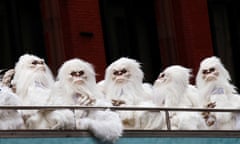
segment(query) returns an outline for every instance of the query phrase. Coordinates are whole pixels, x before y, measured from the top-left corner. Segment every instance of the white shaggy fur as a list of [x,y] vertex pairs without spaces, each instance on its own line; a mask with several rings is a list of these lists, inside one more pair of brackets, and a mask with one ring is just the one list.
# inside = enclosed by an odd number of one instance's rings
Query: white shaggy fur
[[[153,97],[155,103],[159,106],[170,107],[189,108],[198,106],[197,101],[198,103],[198,95],[194,89],[193,86],[189,85],[190,71],[190,70],[181,66],[178,65],[174,65],[167,68],[161,73],[160,74],[158,78],[155,82],[153,86]],[[171,128],[173,129],[190,130],[205,129],[205,124],[204,120],[201,115],[197,112],[170,112],[170,118]]]
[[[24,54],[26,55],[21,56],[16,64],[15,69],[15,75],[12,83],[16,85],[16,92],[18,96],[22,99],[23,103],[23,104],[30,105],[38,105],[45,104],[45,100],[44,101],[42,100],[48,98],[45,91],[53,86],[54,80],[52,73],[48,67],[45,63],[44,60],[36,56],[28,54]],[[39,62],[42,64],[35,64],[35,62]],[[36,98],[40,96],[40,99]]]
[[[197,87],[203,99],[204,106],[214,103],[217,105],[213,107],[216,108],[237,108],[240,102],[240,96],[236,95],[236,93],[235,86],[230,83],[231,78],[228,72],[224,67],[219,58],[213,56],[211,57],[206,58],[201,62],[200,66],[196,79]],[[209,125],[209,129],[213,129],[228,130],[235,129],[235,118],[236,120],[235,114],[231,113],[222,112],[213,113],[212,111],[211,116],[215,116],[215,119],[209,119],[211,120],[206,119],[207,122],[211,122],[212,124],[213,125]]]
[[[106,98],[112,101],[113,105],[118,106],[155,106],[151,100],[151,87],[147,84],[143,85],[143,73],[140,67],[140,65],[136,60],[124,57],[117,60],[107,67],[105,74],[105,78],[102,88]],[[127,128],[131,128],[154,129],[161,128],[161,121],[162,117],[160,112],[139,111],[119,111],[119,114],[126,129]],[[155,120],[160,122],[158,123],[151,123]]]
[[[18,110],[10,110],[2,109],[4,110],[0,110],[0,128],[1,130],[16,129],[23,129],[24,127],[24,123],[21,114]],[[13,93],[12,92],[9,88],[5,87],[0,87],[0,105],[3,106],[19,106],[21,103],[20,99]]]
[[[111,103],[105,100],[103,95],[97,88],[94,69],[93,69],[92,65],[87,62],[80,59],[75,58],[67,61],[63,64],[59,70],[58,77],[58,81],[57,81],[53,90],[51,94],[50,103],[52,105],[65,105],[88,106],[111,106]],[[75,116],[76,124],[76,129],[89,129],[95,136],[104,141],[114,142],[121,136],[122,132],[122,125],[119,117],[116,113],[109,110],[79,110],[75,109],[70,115],[65,113],[65,117],[75,120],[74,119]],[[59,119],[59,123],[63,125],[72,125],[72,121],[60,121],[63,119]],[[49,115],[53,115],[50,112]],[[60,111],[59,109],[55,111]],[[72,116],[74,114],[73,118]]]
[[89,129],[95,136],[99,138],[103,141],[114,142],[121,136],[122,130],[122,125],[121,120],[118,115],[118,114],[109,110],[104,110],[106,111],[92,111],[87,115],[89,116],[79,119],[78,128],[83,129]]
[[[46,64],[45,64],[44,60],[36,56],[28,54],[25,54],[21,56],[16,64],[15,69],[15,74],[13,80],[13,84],[16,88],[16,93],[20,98],[22,102],[22,105],[37,106],[42,106],[46,104],[48,97],[49,99],[49,94],[51,86],[54,84],[54,79],[50,70]],[[40,115],[38,115],[39,111],[37,110],[22,110],[23,116],[23,117],[25,121],[26,128],[30,129],[45,128],[49,128],[44,124],[40,124],[41,122],[45,123],[47,123],[40,119],[42,119]]]
[[15,70],[13,69],[8,69],[8,70],[4,72],[1,80],[0,85],[11,88],[12,91],[15,92],[15,88],[12,84],[12,80],[14,76],[15,72]]

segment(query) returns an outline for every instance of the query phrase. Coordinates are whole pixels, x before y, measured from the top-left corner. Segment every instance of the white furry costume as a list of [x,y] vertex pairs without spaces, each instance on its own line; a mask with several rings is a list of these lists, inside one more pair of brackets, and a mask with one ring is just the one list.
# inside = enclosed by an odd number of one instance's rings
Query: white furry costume
[[[151,86],[147,85],[148,84],[143,85],[143,73],[138,62],[132,59],[123,57],[117,60],[107,67],[105,75],[105,79],[102,83],[103,83],[101,87],[107,99],[111,100],[114,106],[134,106],[151,107],[155,106],[151,100]],[[125,128],[156,129],[160,129],[162,126],[162,117],[160,112],[139,111],[119,111],[119,114],[125,127]]]
[[[94,69],[93,69],[92,65],[82,60],[75,58],[77,59],[72,59],[65,62],[61,67],[58,74],[58,80],[55,85],[51,93],[51,97],[49,103],[52,105],[65,105],[88,106],[111,106],[111,103],[103,99],[103,95],[97,88]],[[67,125],[72,126],[75,122],[72,123],[75,117],[76,122],[76,129],[89,129],[95,136],[104,141],[108,141],[113,142],[117,140],[121,136],[122,132],[122,125],[119,116],[115,113],[109,110],[76,110],[72,111],[68,110],[57,110],[53,112],[58,112],[63,114],[64,118],[60,118],[58,122],[58,127],[64,127]],[[49,116],[55,117],[55,114],[49,113]]]
[[[42,106],[46,104],[48,97],[49,99],[49,94],[51,86],[54,84],[54,80],[51,72],[47,65],[45,64],[44,60],[36,56],[28,54],[25,54],[20,57],[18,62],[16,64],[15,69],[15,73],[13,81],[12,81],[14,86],[16,87],[16,93],[20,98],[22,102],[22,105],[37,106]],[[26,128],[31,129],[44,128],[48,128],[40,115],[38,110],[24,110],[22,111],[26,127]]]
[[[0,110],[0,130],[15,129],[22,129],[24,128],[24,124],[21,113],[17,110],[10,110],[2,109],[4,110]],[[21,103],[20,99],[13,93],[12,92],[9,88],[5,87],[0,87],[0,105],[3,106],[19,106]]]
[[10,91],[11,89],[14,93],[15,92],[15,88],[12,84],[13,76],[14,78],[15,70],[13,69],[9,69],[3,72],[5,73],[2,73],[2,77],[0,85],[2,85],[2,86],[10,88]]
[[[197,90],[194,90],[193,86],[189,85],[190,71],[189,69],[183,67],[178,65],[174,65],[167,68],[161,73],[160,74],[158,78],[155,82],[153,88],[153,97],[155,103],[159,106],[168,107],[172,107],[187,108],[196,107],[199,97],[196,91]],[[171,129],[178,130],[192,130],[205,129],[205,123],[203,117],[197,112],[169,112],[170,114],[170,119]]]
[[[240,96],[236,95],[236,91],[234,86],[230,83],[231,78],[228,72],[224,67],[219,58],[212,56],[213,57],[206,58],[201,62],[199,70],[196,79],[197,88],[199,89],[200,94],[203,99],[203,102],[204,106],[211,105],[211,108],[237,108],[240,102],[239,100]],[[223,112],[218,112],[216,113],[212,112],[207,116],[206,121],[209,126],[209,129],[213,129],[228,130],[235,129],[235,116],[233,113]]]

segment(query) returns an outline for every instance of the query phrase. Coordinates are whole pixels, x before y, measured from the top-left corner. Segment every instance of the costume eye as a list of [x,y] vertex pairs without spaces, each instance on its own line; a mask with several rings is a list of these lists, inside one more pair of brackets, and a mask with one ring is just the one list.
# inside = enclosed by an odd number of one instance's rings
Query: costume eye
[[36,61],[35,59],[32,63],[33,65],[37,65],[38,63],[37,59]]
[[84,75],[84,71],[80,71],[78,72],[79,76],[80,76]]
[[208,70],[202,70],[202,74],[204,74],[204,75],[208,73]]
[[125,73],[127,73],[127,71],[124,67],[124,69],[117,71],[116,69],[113,73],[113,75],[119,76]]
[[74,71],[69,74],[74,77],[78,77],[84,75],[84,71],[77,71],[79,72]]
[[39,61],[39,64],[43,65],[44,63],[44,61]]
[[213,67],[209,69],[210,74],[211,73],[215,71],[215,68]]
[[113,74],[114,75],[118,75],[118,71],[114,71]]
[[44,64],[44,61],[41,61],[35,60],[31,63],[34,65],[39,65],[37,64],[42,65]]
[[76,76],[78,74],[74,71],[69,74],[72,76]]
[[122,75],[123,74],[127,72],[127,70],[125,68],[121,70]]
[[160,74],[159,78],[164,78],[165,76],[165,74],[163,73],[161,74]]

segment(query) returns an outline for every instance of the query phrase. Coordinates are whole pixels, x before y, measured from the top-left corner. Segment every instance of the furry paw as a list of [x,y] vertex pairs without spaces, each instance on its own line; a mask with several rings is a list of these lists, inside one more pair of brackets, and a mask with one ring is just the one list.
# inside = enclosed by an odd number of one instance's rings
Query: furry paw
[[55,116],[51,121],[51,129],[64,129],[64,121],[63,121],[61,116]]
[[207,104],[207,108],[215,108],[216,106],[216,102],[209,102],[211,103]]
[[39,118],[37,114],[32,115],[27,117],[29,118],[25,119],[25,124],[26,128],[31,129],[35,129],[36,128],[39,121]]
[[8,87],[11,87],[11,82],[15,73],[15,70],[13,69],[9,69],[11,70],[6,71],[2,79],[2,84]]
[[84,106],[86,106],[93,105],[96,101],[97,100],[90,97],[91,96],[86,96],[80,95],[77,101],[77,104]]
[[216,120],[216,117],[214,115],[210,115],[208,118],[208,119],[205,120],[207,125],[207,126],[211,126],[215,124]]
[[50,113],[49,113],[47,117],[47,120],[51,129],[64,129],[64,124],[65,126],[64,121],[64,119],[60,112],[54,111]]
[[202,112],[202,115],[205,120],[208,119],[208,118],[210,114],[210,112]]
[[202,115],[205,120],[207,126],[210,126],[214,125],[214,124],[216,120],[216,116],[212,114],[209,112],[202,112]]
[[120,111],[119,114],[119,116],[125,126],[130,127],[134,127],[135,123],[134,112],[130,111]]
[[79,101],[78,101],[80,105],[84,105],[88,106],[89,105],[93,105],[96,101],[96,99],[91,98],[88,96],[82,96],[80,100],[79,98]]
[[119,106],[123,104],[126,104],[126,102],[122,100],[118,100],[112,99],[112,105],[115,106]]
[[23,110],[25,111],[21,111],[22,115],[22,117],[25,123],[30,117],[31,117],[35,115],[37,112],[34,110]]

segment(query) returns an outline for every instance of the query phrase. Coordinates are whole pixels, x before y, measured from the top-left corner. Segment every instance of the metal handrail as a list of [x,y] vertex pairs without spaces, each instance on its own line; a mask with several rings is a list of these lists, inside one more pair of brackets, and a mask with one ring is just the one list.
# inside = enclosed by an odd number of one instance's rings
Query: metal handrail
[[21,109],[24,110],[30,110],[34,109],[43,110],[50,110],[48,111],[59,109],[70,109],[75,110],[73,109],[92,110],[104,110],[109,109],[114,111],[118,110],[123,111],[147,111],[158,112],[163,111],[165,112],[165,116],[167,128],[169,130],[171,130],[171,126],[170,121],[169,111],[175,111],[194,112],[235,112],[240,112],[240,109],[228,108],[190,108],[172,107],[145,107],[127,106],[122,107],[116,106],[107,107],[93,106],[0,106],[0,111],[1,109],[13,110]]
[[104,109],[116,110],[129,111],[156,111],[180,111],[191,112],[195,111],[208,112],[240,112],[240,109],[230,108],[190,108],[172,107],[138,107],[134,106],[114,107],[116,106],[110,107],[105,107],[96,106],[98,107],[92,106],[0,106],[0,109],[16,109],[29,110],[33,109],[46,110],[65,109],[81,109],[85,110]]
[[[162,138],[171,137],[179,137],[184,138],[182,137],[193,138],[239,138],[240,136],[240,131],[232,130],[171,130],[173,131],[165,130],[151,130],[127,129],[129,130],[124,130],[123,133],[122,137],[164,137]],[[0,130],[0,139],[3,138],[53,138],[61,137],[60,138],[68,137],[66,138],[72,137],[76,138],[77,137],[92,137],[93,135],[87,130],[82,130],[84,129],[78,130],[63,130],[43,129],[35,129],[33,130],[27,129],[25,130]]]

